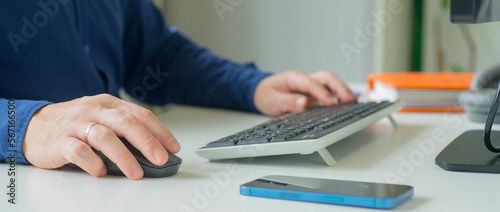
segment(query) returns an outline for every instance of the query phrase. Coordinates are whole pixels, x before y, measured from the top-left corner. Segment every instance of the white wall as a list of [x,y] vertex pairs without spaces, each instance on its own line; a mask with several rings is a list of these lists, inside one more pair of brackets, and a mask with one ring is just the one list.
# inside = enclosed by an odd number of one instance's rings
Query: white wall
[[[255,61],[261,69],[277,72],[292,69],[298,69],[308,72],[320,70],[332,70],[348,81],[365,81],[366,74],[373,71],[374,49],[375,38],[371,38],[368,46],[359,49],[361,53],[351,55],[352,62],[348,62],[340,47],[342,42],[354,46],[355,27],[363,28],[373,19],[369,12],[375,9],[375,0],[318,0],[312,1],[302,0],[186,0],[168,0],[166,15],[170,25],[177,26],[195,41],[211,50],[217,54],[240,62]],[[224,13],[221,19],[213,5],[215,1],[230,6],[232,11]],[[241,3],[242,4],[231,6],[230,2]]]
[[443,9],[441,1],[430,0],[426,0],[425,17],[426,28],[425,29],[425,43],[423,55],[424,61],[424,71],[436,71],[440,70],[439,63],[439,47],[442,46],[443,58],[445,65],[445,70],[474,71],[484,68],[491,65],[500,63],[500,40],[498,36],[500,33],[500,22],[471,25],[467,25],[470,31],[476,47],[477,53],[477,64],[472,70],[469,67],[471,56],[463,34],[460,30],[458,25],[450,24],[449,12],[449,8]]
[[[500,23],[484,23],[486,24],[468,25],[477,49],[477,64],[474,69],[470,71],[476,71],[492,65],[493,64],[500,64],[500,39],[498,35],[500,35]],[[464,40],[465,39],[456,25],[446,25],[444,36],[444,45],[446,49],[448,67],[461,70],[469,71],[469,65],[470,55],[469,51]]]

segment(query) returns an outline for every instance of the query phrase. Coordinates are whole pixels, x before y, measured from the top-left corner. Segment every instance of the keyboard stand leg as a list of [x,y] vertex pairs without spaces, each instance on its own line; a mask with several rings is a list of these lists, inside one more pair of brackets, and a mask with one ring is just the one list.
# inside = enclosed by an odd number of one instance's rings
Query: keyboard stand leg
[[326,148],[321,148],[318,152],[323,159],[329,167],[330,166],[334,166],[336,163],[335,159],[333,158]]
[[390,121],[396,130],[398,128],[398,124],[397,123],[391,115],[390,115],[388,116],[387,116]]

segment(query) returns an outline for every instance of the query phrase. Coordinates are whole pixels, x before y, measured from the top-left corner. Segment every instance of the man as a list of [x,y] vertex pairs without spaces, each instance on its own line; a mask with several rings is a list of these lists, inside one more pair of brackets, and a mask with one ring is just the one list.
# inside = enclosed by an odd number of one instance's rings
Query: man
[[[309,75],[294,71],[273,75],[262,73],[253,64],[239,65],[213,55],[208,51],[195,45],[175,29],[168,29],[161,14],[149,0],[18,0],[0,2],[0,72],[2,76],[0,87],[0,132],[0,160],[15,158],[17,163],[30,163],[40,168],[53,169],[69,163],[75,164],[94,176],[100,177],[106,175],[106,169],[101,159],[92,151],[91,147],[101,151],[117,164],[129,179],[142,179],[143,172],[135,159],[118,138],[125,137],[153,163],[159,165],[164,164],[168,159],[167,151],[177,153],[180,149],[179,143],[168,129],[148,110],[117,98],[120,88],[142,102],[157,105],[168,103],[188,104],[251,111],[275,116],[290,112],[298,112],[318,103],[333,106],[337,101],[342,103],[355,102],[356,96],[331,72],[319,72]],[[8,116],[15,112],[15,117]]]

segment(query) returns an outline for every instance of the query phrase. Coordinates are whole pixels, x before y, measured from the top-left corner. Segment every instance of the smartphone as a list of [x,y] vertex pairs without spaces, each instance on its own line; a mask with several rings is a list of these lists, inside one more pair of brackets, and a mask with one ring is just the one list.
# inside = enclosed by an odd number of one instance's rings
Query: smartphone
[[348,181],[289,176],[275,175],[263,177],[240,186],[240,192],[242,195],[292,200],[334,204],[375,208],[382,209],[389,209],[394,207],[409,199],[413,196],[414,190],[412,186],[403,185],[376,183]]

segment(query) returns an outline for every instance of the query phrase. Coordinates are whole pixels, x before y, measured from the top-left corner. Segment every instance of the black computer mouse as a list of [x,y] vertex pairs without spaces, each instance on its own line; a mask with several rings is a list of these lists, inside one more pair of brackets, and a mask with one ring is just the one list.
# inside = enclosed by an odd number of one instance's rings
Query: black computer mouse
[[[158,178],[171,176],[176,174],[178,171],[182,162],[182,159],[173,154],[168,151],[169,159],[164,165],[158,166],[152,163],[138,150],[125,139],[124,138],[120,138],[125,145],[134,156],[140,165],[144,172],[144,177],[154,178]],[[102,159],[107,169],[107,174],[122,176],[124,176],[123,172],[119,169],[115,163],[110,160],[100,151],[94,150],[98,156]]]

